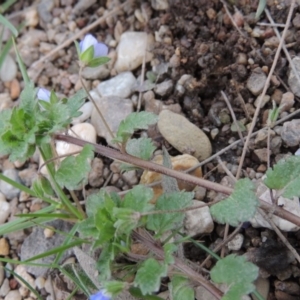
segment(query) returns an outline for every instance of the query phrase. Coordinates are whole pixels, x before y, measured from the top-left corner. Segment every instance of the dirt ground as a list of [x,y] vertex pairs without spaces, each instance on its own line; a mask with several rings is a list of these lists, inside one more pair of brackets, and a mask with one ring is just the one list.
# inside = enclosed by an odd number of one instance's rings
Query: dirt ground
[[[172,82],[171,89],[165,94],[155,94],[155,98],[163,105],[177,105],[186,118],[205,132],[210,139],[214,154],[236,141],[240,135],[246,136],[256,109],[258,98],[262,91],[271,68],[279,43],[274,27],[282,34],[291,4],[290,0],[267,0],[267,8],[276,26],[270,26],[270,21],[264,11],[257,20],[255,16],[259,0],[230,0],[226,1],[212,0],[162,0],[142,1],[136,0],[88,31],[104,41],[116,40],[125,31],[140,31],[150,33],[156,38],[151,51],[153,55],[151,62],[145,64],[145,79],[156,73],[156,85],[168,80]],[[75,13],[74,8],[81,1],[71,0],[61,0],[43,1],[45,7],[41,9],[38,1],[19,0],[6,14],[15,25],[25,19],[33,21],[31,26],[25,26],[17,39],[17,45],[22,49],[26,66],[31,70],[34,63],[74,34],[85,28],[106,13],[120,6],[124,2],[116,0],[90,1],[95,3]],[[300,265],[289,259],[289,255],[285,247],[273,231],[265,228],[254,228],[245,225],[239,232],[245,237],[242,247],[233,253],[243,254],[254,250],[255,261],[261,268],[261,276],[270,282],[267,299],[300,299]],[[280,114],[279,119],[287,117],[299,108],[299,100],[296,90],[289,81],[290,71],[290,64],[285,53],[281,51],[254,128],[254,132],[266,126],[269,111],[273,101],[278,105],[282,104],[283,98],[289,97],[288,104]],[[45,86],[67,96],[72,94],[76,88],[76,80],[70,80],[72,74],[77,67],[75,46],[71,43],[44,62],[44,67],[35,74],[30,73],[37,86]],[[243,176],[260,179],[267,170],[266,137],[259,140],[254,137],[250,139],[242,171]],[[288,153],[295,154],[299,144],[288,143],[282,136],[283,122],[273,129],[271,144],[270,166],[276,163],[280,157]],[[285,44],[291,59],[299,55],[300,39],[300,8],[297,2],[286,35]],[[229,149],[220,157],[234,177],[237,173],[244,145],[240,144]],[[203,172],[206,178],[219,183],[226,174],[215,158],[203,166]],[[198,236],[208,247],[212,247],[223,238],[225,226],[216,224],[213,233]],[[24,45],[27,41],[24,37],[32,28],[46,33],[43,51],[39,40],[26,50]],[[206,254],[191,244],[187,244],[185,248],[186,257],[199,264],[205,259]],[[22,89],[23,83],[19,72],[14,83],[0,81],[0,93],[12,94],[17,84]],[[299,247],[300,238],[299,231],[283,233],[297,251]],[[180,153],[168,144],[156,132],[151,134],[159,146],[166,144],[172,156]],[[86,79],[91,88],[97,86],[102,79]],[[132,71],[136,79],[144,72],[141,66]],[[158,3],[169,3],[168,8],[160,10],[153,8]],[[213,192],[207,192],[205,201],[209,201],[217,195]],[[239,123],[240,133],[235,128],[232,113]],[[12,247],[11,254],[18,256],[18,246]],[[111,160],[104,158],[102,163],[109,168]],[[112,68],[107,79],[116,76],[116,71]],[[205,266],[208,270],[214,261],[209,260]],[[228,98],[229,106],[224,99],[224,95]],[[295,114],[288,121],[299,117]],[[28,168],[28,163],[19,169]],[[13,100],[18,102],[18,94]],[[36,13],[29,14],[32,8]],[[263,238],[268,236],[268,243]],[[230,227],[229,233],[235,229]],[[102,138],[99,142],[106,143]]]

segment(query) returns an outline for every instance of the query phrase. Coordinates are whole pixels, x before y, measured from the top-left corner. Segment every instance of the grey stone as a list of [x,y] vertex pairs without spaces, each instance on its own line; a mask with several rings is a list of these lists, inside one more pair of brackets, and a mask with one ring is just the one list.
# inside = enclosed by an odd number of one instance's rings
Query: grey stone
[[9,293],[10,289],[9,282],[8,278],[5,278],[1,286],[0,291],[0,296],[5,296]]
[[34,165],[34,167],[32,167],[25,169],[21,171],[19,171],[19,176],[21,180],[27,187],[31,187],[33,182],[37,177],[37,169]]
[[97,87],[97,91],[101,97],[110,96],[116,96],[124,98],[126,98],[130,96],[132,92],[132,89],[136,83],[136,79],[132,73],[133,72],[124,72],[106,81],[100,83]]
[[90,186],[91,185],[93,187],[98,187],[102,185],[104,181],[103,176],[103,167],[104,167],[102,159],[96,157],[96,158],[93,159],[91,167],[92,167],[92,169],[89,174],[88,177],[88,181]]
[[12,290],[10,291],[9,291],[7,295],[6,295],[4,300],[21,300],[22,298],[19,291],[17,290]]
[[[66,237],[56,232],[53,236],[49,238],[45,238],[44,233],[44,228],[40,227],[36,227],[33,231],[24,241],[21,247],[21,252],[20,256],[22,261],[28,259],[32,257],[50,250],[56,247],[61,246],[64,241]],[[67,233],[72,229],[72,224],[66,222],[61,220],[55,220],[46,224],[53,227],[59,231],[62,231]],[[48,267],[42,267],[25,265],[27,272],[37,277],[40,276],[44,276],[48,270]],[[34,261],[32,262],[46,264],[51,264],[55,258],[55,255],[51,255]],[[68,250],[62,255],[61,261],[65,259],[68,256],[72,254],[72,250]]]
[[2,262],[0,262],[0,286],[1,286],[4,280],[4,275],[5,275]]
[[201,161],[202,161],[209,157],[212,151],[211,144],[208,138],[203,131],[190,122],[184,117],[178,114],[172,112],[168,110],[162,110],[159,115],[158,128],[163,137],[175,148],[182,153],[186,153],[192,155]]
[[244,239],[244,236],[242,234],[238,234],[230,241],[229,241],[227,245],[228,245],[228,249],[232,251],[237,251],[241,249]]
[[[300,95],[300,84],[296,76],[296,75],[290,67],[288,79],[288,84],[294,94],[299,97]],[[296,70],[299,78],[300,76],[300,57],[297,56],[292,59],[292,60]]]
[[173,84],[172,80],[168,80],[159,84],[158,83],[154,89],[154,92],[159,95],[161,96],[165,96],[169,94],[172,90],[174,85]]
[[291,147],[299,145],[300,139],[300,119],[295,119],[287,123],[286,121],[283,125],[283,126],[281,134],[282,139],[287,145]]
[[17,66],[15,60],[8,54],[7,54],[4,60],[0,70],[0,77],[1,81],[5,82],[13,80],[16,77],[17,73]]
[[169,1],[167,0],[151,0],[151,5],[154,10],[167,10],[169,7]]
[[[115,96],[103,97],[101,98],[95,91],[91,91],[91,94],[97,105],[101,111],[107,122],[110,128],[114,134],[117,132],[120,122],[126,118],[133,110],[133,105],[130,100]],[[100,117],[96,109],[94,107],[91,118],[91,123],[95,128],[98,136],[105,138],[108,143],[112,146],[116,147],[116,145],[111,142],[112,138],[109,132]]]
[[[10,200],[19,195],[20,191],[20,190],[7,183],[4,181],[0,181],[0,191],[5,195],[6,199],[8,199]],[[18,172],[14,169],[8,169],[3,172],[3,175],[11,179],[12,180],[17,182],[20,183],[20,178],[19,180]]]
[[97,67],[86,67],[83,69],[82,76],[86,79],[94,80],[97,79],[101,79],[101,80],[105,79],[109,76],[110,72],[106,65],[101,65]]
[[40,19],[45,23],[49,23],[51,22],[53,18],[51,12],[55,5],[54,0],[43,0],[38,4],[37,8]]
[[247,87],[253,95],[257,96],[261,93],[263,89],[267,78],[265,74],[262,70],[262,69],[258,67],[253,70],[247,82]]

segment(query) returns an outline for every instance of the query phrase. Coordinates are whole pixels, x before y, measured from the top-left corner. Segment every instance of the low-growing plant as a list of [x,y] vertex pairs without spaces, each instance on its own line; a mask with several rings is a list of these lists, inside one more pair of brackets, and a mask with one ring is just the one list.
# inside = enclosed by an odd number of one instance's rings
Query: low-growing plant
[[[201,244],[195,243],[214,256],[217,262],[210,272],[210,281],[199,272],[193,269],[187,260],[181,255],[182,243],[188,239],[182,235],[184,212],[192,209],[193,192],[178,191],[176,178],[188,181],[228,195],[226,199],[210,205],[210,211],[216,222],[236,226],[251,219],[259,207],[266,209],[272,207],[257,198],[254,185],[249,179],[245,178],[237,181],[233,190],[214,183],[172,170],[167,151],[163,151],[164,165],[158,165],[150,161],[155,148],[153,141],[149,138],[133,138],[134,131],[146,129],[158,121],[157,115],[145,111],[130,114],[120,125],[113,140],[119,146],[119,150],[97,145],[63,134],[70,125],[73,118],[80,116],[79,110],[89,95],[85,88],[69,98],[59,99],[55,92],[36,88],[29,79],[21,59],[17,51],[18,63],[24,79],[25,87],[20,97],[20,105],[14,108],[0,111],[0,154],[9,156],[10,161],[24,161],[31,157],[37,147],[46,163],[48,176],[39,176],[30,189],[0,174],[0,179],[5,181],[34,197],[41,199],[49,204],[46,208],[34,213],[18,215],[18,219],[0,226],[0,235],[42,224],[58,218],[72,221],[75,225],[68,234],[63,245],[23,262],[1,259],[7,262],[29,264],[41,257],[57,254],[56,260],[50,266],[69,276],[91,300],[105,300],[110,299],[125,291],[129,291],[132,295],[142,299],[162,299],[155,295],[160,290],[161,280],[167,277],[171,298],[175,300],[191,300],[195,298],[194,289],[200,284],[218,299],[239,300],[243,295],[254,293],[258,299],[263,299],[256,291],[253,283],[258,276],[258,268],[241,256],[231,254],[222,259]],[[155,171],[163,174],[162,184],[164,192],[153,205],[151,201],[153,194],[152,188],[139,184],[122,197],[116,193],[108,193],[104,189],[86,198],[85,210],[71,192],[85,185],[89,173],[94,152],[123,162],[132,166]],[[281,194],[289,198],[300,196],[299,173],[300,157],[291,157],[281,161],[267,172],[264,182],[270,189],[281,190]],[[89,35],[77,46],[81,68],[85,66],[97,66],[107,62],[107,47]],[[55,140],[61,140],[83,146],[82,151],[76,156],[71,156],[58,163],[54,148]],[[77,246],[88,243],[92,250],[101,249],[100,254],[93,264],[96,269],[91,271],[81,261]],[[73,246],[79,265],[60,266],[58,262],[63,252]],[[149,255],[132,255],[131,250],[133,240],[142,244],[149,250]],[[133,279],[127,281],[114,272],[119,265],[129,274],[133,275]],[[291,219],[289,214],[277,206],[273,212],[299,225],[299,220]],[[214,283],[227,284],[226,292],[222,292]],[[99,276],[95,278],[95,270],[99,272]]]

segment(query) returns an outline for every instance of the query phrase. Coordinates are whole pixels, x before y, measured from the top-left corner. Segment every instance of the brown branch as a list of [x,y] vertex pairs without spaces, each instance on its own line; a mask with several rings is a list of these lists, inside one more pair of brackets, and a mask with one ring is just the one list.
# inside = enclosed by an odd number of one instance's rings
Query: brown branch
[[[84,145],[89,144],[93,145],[95,149],[94,151],[99,154],[110,158],[134,165],[141,168],[149,170],[169,176],[197,185],[201,186],[214,191],[229,195],[233,192],[233,189],[221,185],[217,183],[211,182],[207,180],[195,177],[185,173],[169,169],[161,165],[156,164],[150,161],[145,161],[143,160],[125,153],[122,153],[117,150],[101,145],[91,143],[74,137],[61,134],[53,135],[55,139],[63,141],[83,147]],[[263,200],[259,200],[259,206],[268,213],[271,209],[274,214],[300,227],[300,217],[297,216],[277,206],[274,206]]]

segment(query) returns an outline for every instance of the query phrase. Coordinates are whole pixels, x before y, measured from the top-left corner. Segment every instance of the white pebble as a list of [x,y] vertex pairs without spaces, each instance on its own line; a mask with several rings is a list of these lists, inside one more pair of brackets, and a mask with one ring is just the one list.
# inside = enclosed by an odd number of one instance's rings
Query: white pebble
[[18,290],[13,290],[9,291],[7,295],[6,295],[4,300],[21,300],[22,298]]
[[[214,228],[214,223],[209,210],[208,206],[204,206],[196,209],[187,211],[185,214],[185,219],[184,224],[186,233],[190,236],[194,236],[199,234],[208,233],[212,232]],[[193,202],[192,206],[198,206],[203,204],[204,205],[205,203],[201,201],[193,200]]]
[[[30,285],[34,288],[35,288],[35,282],[32,276],[28,273],[23,265],[19,265],[15,268],[14,272],[27,282]],[[21,281],[16,277],[15,279],[19,282],[21,286],[25,286],[26,287],[22,281]]]
[[5,197],[1,192],[0,194],[0,224],[4,224],[8,218],[10,214],[10,206],[8,202],[6,201]]
[[244,236],[241,234],[237,234],[232,240],[228,242],[228,249],[234,251],[239,251],[242,246],[244,240]]
[[90,118],[92,113],[93,107],[93,106],[92,102],[86,102],[79,110],[79,112],[83,112],[82,113],[79,117],[75,118],[73,118],[72,123],[73,125],[81,123],[85,121],[89,118]]

